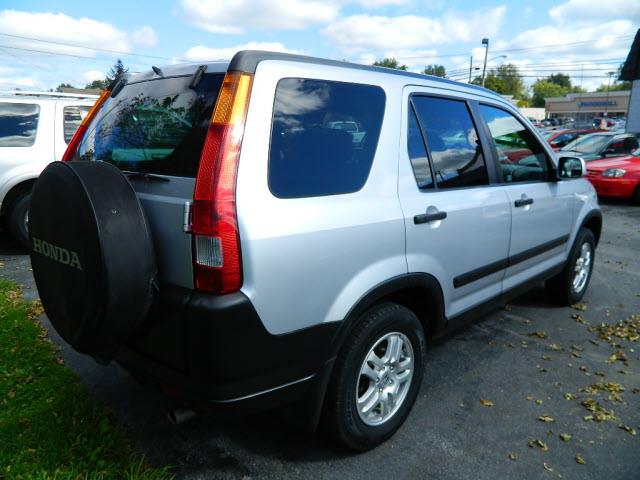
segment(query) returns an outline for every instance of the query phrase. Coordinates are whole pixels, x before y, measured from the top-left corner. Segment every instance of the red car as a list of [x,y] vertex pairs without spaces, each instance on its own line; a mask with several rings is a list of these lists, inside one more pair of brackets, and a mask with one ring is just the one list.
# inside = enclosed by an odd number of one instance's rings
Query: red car
[[592,161],[587,164],[588,178],[594,186],[598,195],[605,197],[618,197],[631,199],[636,204],[640,205],[640,150],[636,150],[631,156],[604,159]]
[[560,130],[554,130],[543,133],[543,136],[551,146],[555,152],[577,138],[587,134],[602,131],[598,129],[562,129]]

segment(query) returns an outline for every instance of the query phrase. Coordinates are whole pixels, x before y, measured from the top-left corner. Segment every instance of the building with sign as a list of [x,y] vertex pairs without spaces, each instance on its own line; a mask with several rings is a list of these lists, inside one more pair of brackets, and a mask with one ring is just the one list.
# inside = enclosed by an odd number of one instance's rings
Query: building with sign
[[553,97],[545,99],[545,106],[547,118],[562,118],[566,119],[571,118],[577,123],[581,123],[590,122],[593,118],[605,116],[613,118],[626,117],[629,106],[630,91],[618,91],[587,93],[572,93],[562,97]]

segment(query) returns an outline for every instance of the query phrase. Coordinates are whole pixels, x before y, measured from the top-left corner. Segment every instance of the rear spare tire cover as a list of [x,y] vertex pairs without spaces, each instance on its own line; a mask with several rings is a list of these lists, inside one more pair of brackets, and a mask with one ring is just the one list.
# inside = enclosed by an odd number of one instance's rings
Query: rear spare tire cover
[[94,355],[108,361],[124,343],[141,328],[154,304],[157,290],[157,268],[149,226],[139,201],[130,183],[115,166],[102,162],[76,161],[67,163],[55,162],[47,166],[35,184],[32,192],[29,223],[30,250],[33,273],[44,309],[58,333],[78,351]]

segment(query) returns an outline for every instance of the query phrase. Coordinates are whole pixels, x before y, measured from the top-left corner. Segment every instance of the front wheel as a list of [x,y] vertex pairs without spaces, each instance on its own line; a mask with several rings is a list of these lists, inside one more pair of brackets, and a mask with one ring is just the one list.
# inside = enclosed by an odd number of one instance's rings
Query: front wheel
[[399,304],[387,303],[373,308],[362,316],[358,324],[345,343],[337,359],[333,377],[327,393],[323,426],[334,438],[347,447],[359,451],[371,449],[392,436],[405,420],[415,400],[422,381],[426,344],[422,326],[414,313]]
[[640,206],[640,183],[635,189],[631,199],[633,204]]
[[577,235],[566,265],[562,272],[546,282],[546,290],[555,302],[562,305],[571,305],[580,301],[586,292],[591,277],[595,255],[595,238],[592,231],[585,228],[581,228]]
[[16,241],[23,247],[27,249],[29,248],[29,238],[28,229],[29,215],[30,193],[26,192],[15,198],[10,208],[8,218],[8,227],[10,232]]

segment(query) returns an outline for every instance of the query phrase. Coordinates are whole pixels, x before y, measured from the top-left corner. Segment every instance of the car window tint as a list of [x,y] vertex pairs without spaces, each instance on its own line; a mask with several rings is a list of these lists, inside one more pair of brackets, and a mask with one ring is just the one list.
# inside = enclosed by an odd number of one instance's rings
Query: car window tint
[[511,114],[504,110],[486,105],[481,105],[480,109],[487,123],[497,151],[504,182],[519,182],[546,181],[548,177],[548,163],[545,151],[532,132],[525,127],[522,123]]
[[65,106],[63,109],[63,119],[64,141],[68,144],[71,140],[77,129],[80,125],[82,121],[86,116],[91,107],[89,106]]
[[415,112],[411,106],[409,108],[409,114],[407,136],[407,150],[417,184],[420,189],[433,187],[433,181],[427,153],[424,142],[417,120]]
[[465,101],[423,96],[413,96],[412,101],[427,141],[430,159],[433,165],[436,183],[439,188],[457,188],[489,184],[487,171],[477,132]]
[[287,78],[279,81],[276,89],[272,122],[268,180],[271,193],[280,198],[294,198],[341,194],[354,192],[363,187],[369,174],[376,149],[384,112],[385,94],[380,87],[359,84],[297,78]]
[[0,102],[0,147],[28,147],[34,144],[36,137],[40,108],[37,104],[18,103]]

